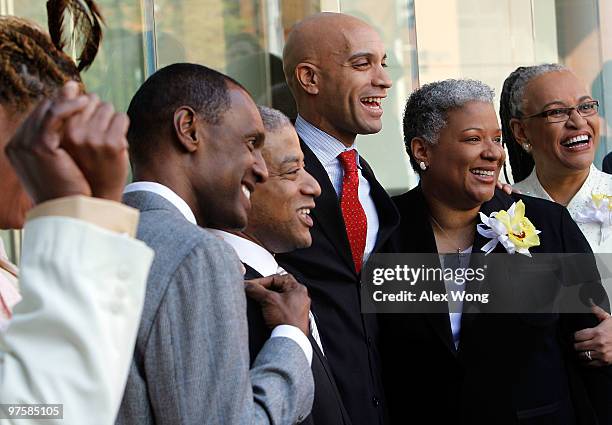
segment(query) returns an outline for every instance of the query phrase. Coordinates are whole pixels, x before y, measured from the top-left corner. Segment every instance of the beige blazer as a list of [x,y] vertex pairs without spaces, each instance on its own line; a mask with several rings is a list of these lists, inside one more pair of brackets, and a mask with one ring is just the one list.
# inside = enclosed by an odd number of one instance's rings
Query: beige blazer
[[[145,244],[129,236],[72,216],[39,214],[35,212],[29,219],[25,228],[19,280],[23,299],[14,309],[14,314],[8,330],[0,335],[0,403],[63,403],[63,420],[45,420],[44,424],[113,424],[118,410],[128,373],[144,298],[146,281],[153,254]],[[121,221],[127,207],[114,203],[105,213]],[[19,420],[2,419],[3,424],[38,423]],[[98,210],[102,208],[97,200],[90,206]],[[91,201],[80,202],[80,210]]]

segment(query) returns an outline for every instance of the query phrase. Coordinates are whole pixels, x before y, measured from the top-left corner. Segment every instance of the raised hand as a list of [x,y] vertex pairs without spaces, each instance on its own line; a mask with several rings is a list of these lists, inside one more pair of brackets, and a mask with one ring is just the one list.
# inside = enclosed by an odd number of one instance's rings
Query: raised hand
[[69,81],[63,88],[56,100],[43,100],[26,119],[7,146],[6,151],[8,157],[31,197],[37,203],[56,198],[78,194],[120,201],[128,170],[128,159],[126,135],[129,122],[125,114],[115,113],[112,105],[100,101],[96,95],[78,95],[78,84]]
[[66,120],[61,147],[66,150],[77,164],[90,185],[92,196],[120,202],[124,186],[127,178],[129,162],[128,157],[128,146],[126,135],[129,124],[129,120],[126,114],[115,112],[113,106],[109,103],[101,102],[95,94],[87,96],[89,101],[86,107],[78,113],[71,116]]
[[39,104],[22,124],[6,147],[6,154],[25,188],[35,203],[40,203],[48,200],[71,195],[91,195],[91,189],[85,177],[77,165],[61,145],[64,123],[66,119],[82,111],[89,103],[87,97],[78,94],[78,85],[71,81],[62,90],[57,100],[53,101],[48,99],[43,100]]

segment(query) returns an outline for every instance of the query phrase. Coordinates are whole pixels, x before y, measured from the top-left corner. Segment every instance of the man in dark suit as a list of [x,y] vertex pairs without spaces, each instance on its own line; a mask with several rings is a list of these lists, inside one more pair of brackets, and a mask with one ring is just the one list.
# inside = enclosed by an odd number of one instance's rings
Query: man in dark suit
[[[266,141],[262,151],[269,173],[268,180],[258,184],[251,199],[252,207],[248,215],[248,226],[242,231],[211,230],[233,247],[246,268],[245,279],[253,279],[280,273],[290,280],[294,279],[292,275],[287,275],[274,258],[275,254],[308,247],[311,243],[310,229],[313,224],[310,213],[321,190],[319,184],[304,168],[304,158],[300,148],[298,137],[288,118],[279,111],[265,107],[259,107],[266,134]],[[315,384],[315,397],[311,415],[301,424],[324,425],[347,425],[351,423],[343,404],[325,355],[314,316],[310,315],[310,339],[313,350],[312,370]],[[269,337],[270,332],[258,303],[253,299],[247,299],[247,310],[249,325],[249,347],[252,360],[256,358],[264,343]],[[258,294],[248,289],[257,298]]]
[[300,139],[306,168],[319,182],[322,192],[313,211],[312,247],[278,256],[279,262],[289,273],[302,275],[312,298],[312,308],[318,320],[323,344],[344,403],[354,424],[370,425],[383,424],[385,416],[379,354],[377,349],[378,327],[375,316],[361,314],[359,283],[362,264],[381,247],[400,220],[395,208],[365,160],[354,149],[356,134],[372,134],[381,130],[382,102],[392,84],[385,69],[386,56],[384,46],[377,33],[363,21],[343,14],[323,13],[308,18],[297,24],[289,35],[283,55],[285,76],[295,99],[299,113],[295,126]]
[[218,225],[239,230],[245,226],[252,192],[258,182],[265,181],[267,172],[261,153],[265,135],[260,115],[248,92],[234,80],[209,68],[193,64],[174,64],[158,71],[147,80],[135,95],[128,110],[131,123],[128,135],[135,182],[126,187],[124,202],[141,210],[138,237],[156,251],[148,281],[144,308],[127,385],[117,421],[121,424],[245,424],[294,423],[305,418],[311,409],[314,387],[310,365],[312,350],[307,335],[309,302],[305,288],[291,282],[268,282],[277,292],[260,287],[258,294],[271,298],[264,308],[274,330],[250,366],[247,344],[246,300],[240,262],[230,247],[202,227]]

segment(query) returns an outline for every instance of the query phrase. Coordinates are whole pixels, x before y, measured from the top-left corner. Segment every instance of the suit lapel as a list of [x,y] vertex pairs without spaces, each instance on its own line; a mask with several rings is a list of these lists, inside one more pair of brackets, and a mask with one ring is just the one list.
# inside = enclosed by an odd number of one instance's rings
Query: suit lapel
[[[497,189],[496,190],[494,197],[481,205],[480,212],[488,216],[493,212],[499,211],[503,209],[507,210],[511,204],[503,200],[506,198],[512,200]],[[472,269],[483,267],[486,262],[484,256],[484,252],[480,249],[491,240],[484,237],[476,231],[473,246],[472,253],[477,254],[471,256],[470,265]],[[479,312],[482,306],[476,302],[471,303],[465,302],[463,308],[464,313],[461,318],[461,325],[462,333],[466,331],[479,316]],[[505,247],[499,242],[491,253],[494,254],[506,253]],[[471,293],[476,293],[481,286],[475,285],[466,285],[466,292]],[[487,288],[486,291],[490,292],[492,288]],[[480,218],[477,222],[480,223]]]
[[[403,219],[407,220],[402,227],[402,239],[413,244],[407,251],[414,253],[437,253],[437,248],[433,231],[429,218],[429,213],[427,204],[421,190],[420,186],[412,190],[414,195],[410,200],[410,206],[406,203],[400,206]],[[448,307],[447,303],[438,303],[436,312],[424,314],[426,320],[440,338],[444,344],[453,354],[457,353],[452,337]],[[436,282],[437,293],[445,293],[443,282]],[[415,227],[409,227],[406,222],[417,223]],[[441,267],[438,261],[437,267]]]
[[318,181],[321,187],[321,195],[315,200],[316,206],[311,212],[312,216],[323,232],[330,240],[335,247],[339,255],[351,270],[355,271],[355,266],[352,259],[350,246],[346,233],[345,224],[341,214],[338,197],[326,171],[316,156],[304,142],[300,140],[302,150],[304,154],[304,159],[307,171]]
[[360,162],[362,169],[362,173],[370,185],[370,193],[377,210],[379,221],[379,228],[373,253],[377,253],[400,223],[400,219],[399,214],[395,205],[391,200],[386,191],[376,179],[368,163],[360,156]]

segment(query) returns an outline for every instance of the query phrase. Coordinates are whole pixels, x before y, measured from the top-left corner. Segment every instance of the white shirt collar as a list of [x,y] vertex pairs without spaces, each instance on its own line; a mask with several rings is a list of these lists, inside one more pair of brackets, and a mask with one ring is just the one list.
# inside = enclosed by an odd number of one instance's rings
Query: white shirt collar
[[356,150],[356,162],[359,169],[361,169],[361,165],[359,159],[359,154],[355,148],[354,144],[350,147],[346,147],[343,143],[327,133],[313,125],[298,114],[295,123],[295,127],[296,131],[300,137],[313,152],[322,165],[326,165],[332,163],[339,162],[337,158],[343,151]]
[[[548,193],[540,182],[536,172],[535,166],[530,175],[524,180],[514,185],[517,188],[524,194],[541,198],[556,202]],[[591,193],[597,181],[598,175],[602,173],[596,168],[594,164],[591,164],[587,178],[579,190],[569,202],[567,208],[571,210],[576,207],[577,200],[590,198]]]
[[274,257],[271,253],[261,246],[252,241],[228,232],[216,229],[208,229],[214,234],[221,238],[233,248],[242,262],[248,265],[264,276],[269,276],[279,272],[279,266]]
[[197,225],[196,219],[192,211],[186,202],[171,189],[159,183],[146,181],[138,181],[127,185],[124,189],[123,194],[138,191],[145,191],[152,192],[161,196],[175,206],[189,222]]

